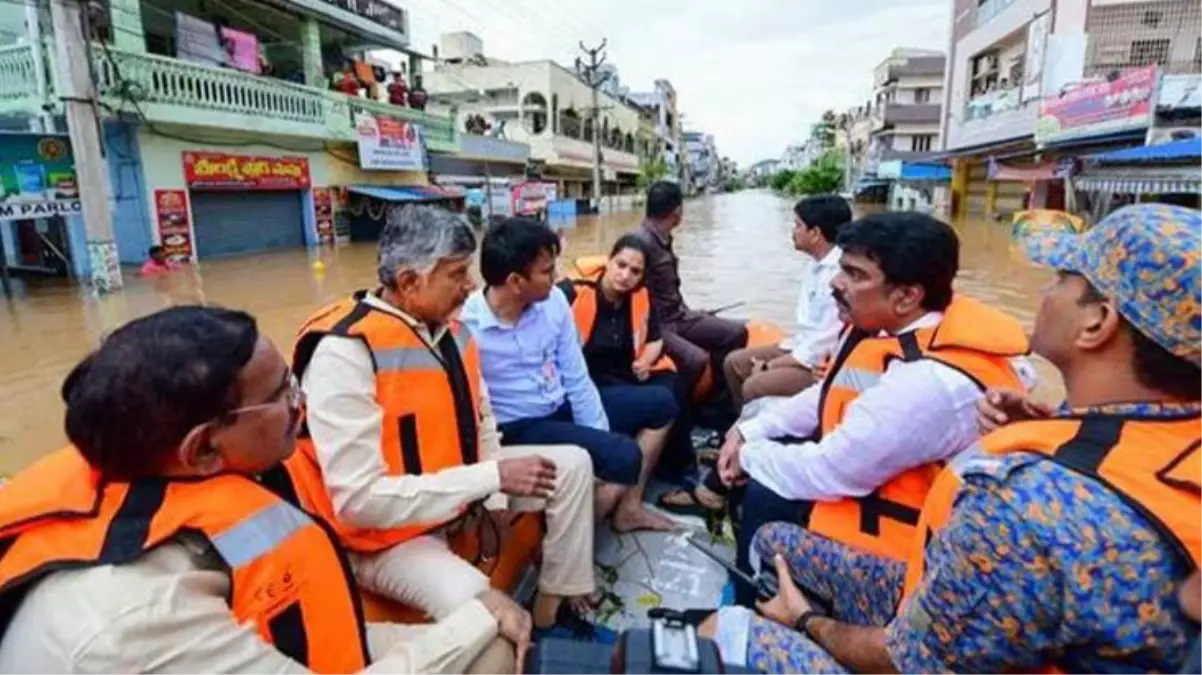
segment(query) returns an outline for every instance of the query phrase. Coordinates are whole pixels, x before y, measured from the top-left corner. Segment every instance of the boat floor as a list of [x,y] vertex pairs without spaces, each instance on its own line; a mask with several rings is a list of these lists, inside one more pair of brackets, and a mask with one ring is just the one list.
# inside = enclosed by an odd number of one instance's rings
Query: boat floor
[[599,590],[603,600],[594,620],[617,631],[649,625],[647,611],[658,606],[678,610],[720,606],[728,572],[721,566],[688,543],[688,536],[725,559],[733,562],[735,553],[728,523],[724,525],[722,538],[711,535],[703,519],[666,513],[651,505],[659,496],[674,487],[666,483],[652,482],[647,491],[648,507],[672,518],[680,526],[675,532],[654,532],[646,531],[617,534],[607,525],[599,525],[595,537],[595,563]]

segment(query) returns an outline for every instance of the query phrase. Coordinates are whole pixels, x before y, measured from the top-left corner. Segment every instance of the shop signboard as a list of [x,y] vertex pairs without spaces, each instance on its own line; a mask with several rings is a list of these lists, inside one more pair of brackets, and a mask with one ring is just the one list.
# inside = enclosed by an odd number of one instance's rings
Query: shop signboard
[[309,188],[311,183],[309,163],[305,157],[289,156],[270,157],[266,156],[234,155],[225,153],[185,151],[183,157],[186,184],[191,188],[241,190],[299,190]]
[[323,244],[333,243],[335,236],[333,197],[329,188],[314,188],[312,194],[315,212],[315,219],[318,241]]
[[0,222],[58,216],[78,215],[82,211],[79,196],[79,189],[69,140],[66,135],[52,135],[15,133],[0,135]]
[[360,162],[361,168],[368,170],[425,171],[425,154],[420,125],[387,117],[375,117],[365,113],[359,115],[356,122],[356,129]]
[[1113,80],[1103,80],[1084,82],[1066,91],[1060,96],[1047,96],[1042,100],[1034,135],[1036,143],[1041,146],[1049,143],[1148,127],[1153,119],[1157,89],[1157,72],[1155,65],[1126,71]]
[[526,182],[516,186],[511,190],[512,210],[515,215],[534,215],[546,211],[549,203],[557,199],[557,187],[556,183],[540,182]]
[[155,189],[154,194],[154,204],[160,245],[165,248],[168,259],[174,262],[191,261],[194,255],[187,191],[180,189]]

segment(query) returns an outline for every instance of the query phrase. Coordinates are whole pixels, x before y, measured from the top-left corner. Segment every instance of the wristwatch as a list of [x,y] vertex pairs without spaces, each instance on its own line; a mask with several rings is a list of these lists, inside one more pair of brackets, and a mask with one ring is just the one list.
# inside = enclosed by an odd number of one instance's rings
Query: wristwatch
[[812,639],[815,639],[808,629],[808,626],[811,620],[816,617],[826,617],[823,612],[813,609],[806,609],[796,620],[793,625],[794,629]]

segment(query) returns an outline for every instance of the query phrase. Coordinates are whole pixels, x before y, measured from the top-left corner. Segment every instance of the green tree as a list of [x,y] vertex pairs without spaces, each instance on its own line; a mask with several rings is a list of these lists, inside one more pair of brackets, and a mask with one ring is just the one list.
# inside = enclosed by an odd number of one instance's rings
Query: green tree
[[787,190],[796,175],[794,171],[787,169],[776,172],[771,178],[770,185],[774,190],[782,191]]
[[836,139],[836,134],[839,124],[839,119],[833,111],[828,109],[822,115],[820,121],[811,126],[811,138],[820,144],[821,148],[830,148],[834,146]]
[[658,155],[653,157],[644,159],[640,161],[639,173],[636,182],[637,189],[641,192],[645,192],[652,184],[665,178],[668,174],[668,167],[666,162],[663,157]]
[[843,178],[842,156],[836,151],[832,150],[825,153],[806,169],[798,173],[793,177],[788,186],[788,191],[793,194],[800,195],[812,195],[836,192],[842,184]]

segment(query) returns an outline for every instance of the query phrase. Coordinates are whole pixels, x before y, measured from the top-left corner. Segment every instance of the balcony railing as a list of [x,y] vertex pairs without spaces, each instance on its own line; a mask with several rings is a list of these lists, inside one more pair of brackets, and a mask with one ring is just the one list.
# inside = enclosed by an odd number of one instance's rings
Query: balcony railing
[[[447,152],[458,151],[457,137],[452,119],[415,110],[267,77],[156,55],[95,46],[94,55],[99,95],[107,107],[143,114],[151,123],[172,123],[345,141],[355,140],[354,114],[359,111],[406,120],[421,125],[429,149]],[[54,45],[48,45],[48,70],[51,75],[44,98],[39,97],[35,71],[35,52],[31,45],[0,46],[0,114],[36,115],[47,104],[58,104]]]
[[211,67],[174,58],[95,47],[94,51],[100,96],[110,99],[135,99],[141,104],[169,104],[193,109],[260,117],[325,126],[330,113],[330,101],[324,91],[271,78],[251,75],[237,70]]
[[37,83],[35,73],[35,60],[33,47],[27,43],[16,45],[7,45],[0,47],[0,112],[28,104],[37,94]]

